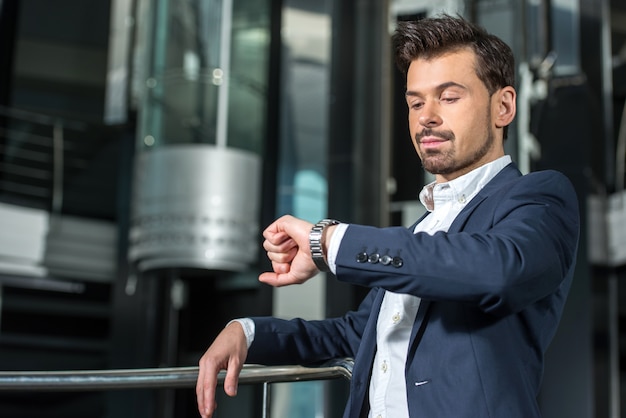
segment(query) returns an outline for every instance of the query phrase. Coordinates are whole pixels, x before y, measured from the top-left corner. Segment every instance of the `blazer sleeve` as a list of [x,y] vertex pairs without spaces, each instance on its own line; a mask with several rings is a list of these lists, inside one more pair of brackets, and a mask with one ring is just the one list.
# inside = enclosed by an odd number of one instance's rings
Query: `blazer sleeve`
[[246,362],[269,365],[290,364],[313,364],[337,358],[350,357],[355,357],[364,330],[372,309],[378,290],[374,288],[363,300],[357,310],[348,312],[341,317],[318,320],[305,320],[298,318],[287,320],[270,317],[251,317],[255,324],[255,336],[249,350]]
[[[562,174],[552,171],[534,173],[509,181],[476,196],[455,220],[448,232],[413,234],[411,230],[399,227],[381,228],[353,225],[348,226],[337,255],[337,278],[342,281],[369,287],[378,287],[395,292],[411,294],[427,300],[455,301],[470,304],[495,315],[506,315],[520,310],[557,290],[572,270],[575,262],[579,231],[579,217],[577,197],[569,180]],[[396,262],[391,263],[371,262],[381,257],[367,257],[372,254],[387,255]]]

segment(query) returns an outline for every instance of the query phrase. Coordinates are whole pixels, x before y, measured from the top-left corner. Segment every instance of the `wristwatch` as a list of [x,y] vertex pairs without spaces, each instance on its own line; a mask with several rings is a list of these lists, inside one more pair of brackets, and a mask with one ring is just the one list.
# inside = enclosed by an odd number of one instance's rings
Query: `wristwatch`
[[339,221],[331,219],[323,219],[313,226],[309,234],[309,241],[311,256],[313,261],[318,269],[323,272],[330,272],[322,246],[322,243],[324,239],[325,231],[326,227],[339,224]]

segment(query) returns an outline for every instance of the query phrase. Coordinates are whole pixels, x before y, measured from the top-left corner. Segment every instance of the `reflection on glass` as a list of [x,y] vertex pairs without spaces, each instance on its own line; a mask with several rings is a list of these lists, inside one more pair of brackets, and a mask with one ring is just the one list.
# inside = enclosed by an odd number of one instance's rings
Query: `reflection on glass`
[[139,137],[141,148],[177,144],[196,143],[230,147],[260,153],[265,121],[269,36],[269,1],[247,0],[152,0],[153,36],[148,36],[147,51],[152,51],[148,65]]

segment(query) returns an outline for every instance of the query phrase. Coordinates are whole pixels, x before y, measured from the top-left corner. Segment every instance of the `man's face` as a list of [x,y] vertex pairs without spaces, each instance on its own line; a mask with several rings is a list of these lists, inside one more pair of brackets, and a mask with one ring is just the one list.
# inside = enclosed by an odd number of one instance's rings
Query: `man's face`
[[512,120],[515,112],[515,92],[511,87],[500,89],[490,97],[486,87],[475,73],[475,55],[470,49],[464,49],[427,60],[419,59],[412,62],[408,69],[406,98],[409,109],[409,129],[413,143],[425,169],[435,175],[438,182],[449,181],[504,155],[502,128]]

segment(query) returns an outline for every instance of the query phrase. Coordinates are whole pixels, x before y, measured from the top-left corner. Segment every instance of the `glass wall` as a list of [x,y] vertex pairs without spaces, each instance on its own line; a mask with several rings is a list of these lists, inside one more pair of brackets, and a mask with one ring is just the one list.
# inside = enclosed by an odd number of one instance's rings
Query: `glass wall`
[[146,27],[149,42],[143,58],[147,63],[139,140],[143,148],[180,143],[199,143],[233,147],[260,153],[264,129],[267,90],[269,49],[269,1],[265,0],[152,0],[149,9],[154,15]]
[[282,35],[281,124],[278,197],[279,198],[277,213],[291,213],[315,222],[325,215],[326,199],[326,168],[330,64],[331,32],[331,1],[309,2],[294,0],[287,0],[284,5],[282,17]]

